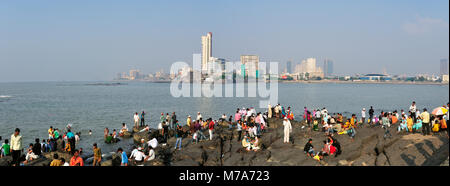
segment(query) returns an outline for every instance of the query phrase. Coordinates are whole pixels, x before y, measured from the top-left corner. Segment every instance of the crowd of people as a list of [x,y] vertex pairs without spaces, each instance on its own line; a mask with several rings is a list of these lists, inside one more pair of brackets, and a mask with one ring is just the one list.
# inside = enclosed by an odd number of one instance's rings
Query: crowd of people
[[[269,105],[266,113],[256,112],[256,108],[237,108],[233,116],[224,114],[217,120],[210,118],[204,120],[202,115],[199,111],[194,119],[189,115],[186,120],[187,131],[183,130],[182,124],[178,121],[174,111],[171,115],[162,113],[157,129],[162,137],[160,141],[155,138],[148,141],[142,139],[138,146],[134,147],[129,158],[121,147],[117,151],[121,158],[121,165],[126,166],[130,165],[141,166],[144,162],[154,160],[156,156],[154,149],[158,146],[158,141],[163,146],[167,145],[170,130],[174,131],[175,142],[174,150],[182,150],[182,139],[186,137],[191,138],[190,143],[194,144],[214,139],[214,130],[218,125],[227,126],[228,130],[234,130],[238,133],[237,141],[242,143],[242,148],[248,151],[257,151],[261,149],[260,139],[268,127],[270,118],[278,118],[283,120],[284,143],[290,143],[291,134],[294,127],[290,122],[295,119],[291,107],[284,107],[278,104],[273,107]],[[377,115],[372,105],[369,110],[367,118],[365,107],[361,111],[359,120],[356,113],[347,118],[340,113],[329,114],[326,108],[310,110],[304,106],[303,120],[312,132],[323,132],[326,138],[321,149],[316,150],[310,138],[303,149],[307,156],[319,161],[326,156],[337,156],[342,153],[340,145],[334,135],[348,135],[353,142],[356,135],[356,130],[361,127],[382,127],[385,131],[384,137],[388,138],[392,136],[390,129],[394,128],[399,133],[421,133],[425,135],[446,131],[448,138],[448,129],[447,124],[449,116],[449,104],[442,107],[445,111],[440,114],[432,114],[424,107],[421,112],[413,101],[407,113],[403,110],[388,112],[382,111]],[[51,126],[48,130],[48,139],[35,139],[35,144],[29,144],[26,154],[22,155],[22,137],[18,127],[10,139],[5,139],[1,147],[1,157],[12,156],[14,166],[24,165],[35,159],[41,158],[43,153],[61,150],[70,154],[72,158],[67,162],[56,153],[53,154],[53,160],[50,166],[83,166],[84,162],[81,157],[82,149],[76,149],[76,144],[80,140],[81,132],[73,133],[69,123],[63,132]],[[106,143],[115,143],[129,131],[125,123],[122,123],[122,129],[111,132],[106,127],[104,131],[104,138]],[[150,126],[145,124],[145,113],[143,110],[140,115],[136,112],[133,117],[135,130],[139,128],[139,132],[151,131]],[[94,155],[92,166],[101,165],[102,159],[101,150],[95,142],[92,149]]]

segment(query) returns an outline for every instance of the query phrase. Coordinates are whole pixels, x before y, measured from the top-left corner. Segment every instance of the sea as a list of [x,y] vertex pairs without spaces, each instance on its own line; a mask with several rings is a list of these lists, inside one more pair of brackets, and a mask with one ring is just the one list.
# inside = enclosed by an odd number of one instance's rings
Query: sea
[[[255,107],[258,112],[266,112],[268,108],[259,108],[259,102],[268,98],[246,96],[242,97],[173,97],[170,91],[170,83],[134,82],[111,82],[38,82],[0,83],[0,135],[3,139],[9,139],[15,128],[20,128],[24,146],[34,142],[35,138],[48,139],[47,130],[51,127],[63,129],[70,123],[74,132],[81,132],[81,140],[77,146],[83,148],[85,152],[92,152],[92,143],[97,143],[104,153],[114,151],[119,147],[129,149],[133,143],[132,139],[125,139],[115,144],[104,144],[103,139],[103,131],[105,127],[119,130],[124,122],[131,128],[133,124],[133,113],[146,111],[146,123],[155,129],[159,122],[161,113],[170,113],[175,112],[180,123],[184,125],[189,114],[195,118],[198,111],[205,118],[219,119],[224,113],[228,116],[235,113],[237,108],[250,107]],[[353,113],[360,117],[362,108],[369,109],[372,105],[377,115],[382,111],[408,110],[413,100],[419,109],[427,108],[429,110],[447,104],[449,100],[449,85],[398,84],[310,83],[278,83],[278,103],[286,107],[290,106],[296,118],[303,118],[304,106],[311,110],[325,107],[331,113],[342,113],[347,116]],[[87,134],[92,129],[92,135]]]

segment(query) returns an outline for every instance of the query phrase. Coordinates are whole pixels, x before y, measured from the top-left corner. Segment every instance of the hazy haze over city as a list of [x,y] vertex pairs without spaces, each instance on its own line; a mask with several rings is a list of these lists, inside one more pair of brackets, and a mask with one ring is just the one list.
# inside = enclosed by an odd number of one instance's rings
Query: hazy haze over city
[[291,0],[269,1],[263,0],[239,1],[235,0],[211,1],[204,0],[182,1],[169,0],[135,1],[21,1],[5,0],[0,2],[0,82],[21,81],[66,81],[111,80],[117,73],[139,68],[144,74],[159,71],[162,67],[166,73],[175,61],[192,62],[192,53],[201,53],[201,36],[212,31],[212,55],[232,61],[238,61],[241,54],[252,54],[259,55],[261,61],[276,61],[284,63],[289,60],[296,64],[309,57],[315,57],[320,63],[326,58],[334,60],[334,70],[336,74],[381,73],[385,67],[387,73],[412,75],[418,73],[439,74],[439,60],[449,56],[449,0],[443,0],[381,0],[303,1]]

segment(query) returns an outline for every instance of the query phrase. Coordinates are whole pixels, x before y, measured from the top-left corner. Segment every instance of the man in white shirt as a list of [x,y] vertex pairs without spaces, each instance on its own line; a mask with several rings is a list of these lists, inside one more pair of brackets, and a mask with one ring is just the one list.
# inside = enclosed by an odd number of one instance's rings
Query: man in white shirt
[[292,131],[292,126],[290,122],[287,118],[288,117],[285,117],[283,122],[284,130],[284,143],[289,143],[289,137],[290,137],[289,135]]
[[417,108],[416,110],[416,105],[415,101],[413,101],[411,106],[410,106],[409,110],[411,114],[411,116],[414,122],[416,122],[416,114]]
[[139,120],[139,116],[137,112],[136,112],[134,116],[134,124],[135,128],[138,128]]
[[139,147],[134,155],[135,164],[138,165],[138,166],[143,164],[144,160],[146,157],[146,156],[143,151],[142,147]]
[[197,120],[199,120],[203,117],[202,116],[199,111],[197,114]]
[[133,148],[133,149],[130,156],[130,159],[135,157],[135,155],[138,150],[134,145]]
[[11,135],[11,144],[10,149],[12,157],[12,162],[13,166],[19,166],[20,164],[20,160],[21,152],[23,151],[22,146],[22,137],[20,134],[20,129],[18,128],[16,128],[14,134]]
[[362,120],[362,124],[366,123],[365,122],[366,114],[366,110],[364,107],[361,112]]

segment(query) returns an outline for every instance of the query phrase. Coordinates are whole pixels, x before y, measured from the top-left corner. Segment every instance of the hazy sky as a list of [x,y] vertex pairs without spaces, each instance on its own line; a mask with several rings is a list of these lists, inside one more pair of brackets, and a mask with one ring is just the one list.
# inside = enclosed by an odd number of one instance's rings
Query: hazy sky
[[213,56],[238,61],[241,54],[255,54],[260,56],[261,61],[274,61],[285,62],[291,59],[295,64],[308,57],[316,57],[321,63],[326,56],[335,62],[335,72],[339,74],[378,73],[385,69],[392,74],[439,73],[439,59],[449,57],[449,0],[347,0],[313,1],[309,0],[277,1],[254,0],[250,1],[227,0],[217,1],[205,0],[177,1],[167,0],[155,1],[94,1],[90,0],[64,1],[53,0],[25,1],[3,0],[0,3],[0,81],[59,81],[110,80],[119,72],[127,71],[132,68],[137,68],[146,73],[155,72],[164,67],[166,73],[173,62],[184,61],[191,63],[193,53],[201,53],[201,36],[209,32],[213,32]]

